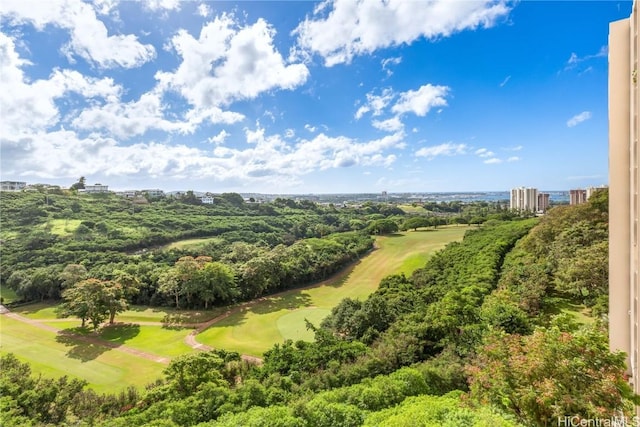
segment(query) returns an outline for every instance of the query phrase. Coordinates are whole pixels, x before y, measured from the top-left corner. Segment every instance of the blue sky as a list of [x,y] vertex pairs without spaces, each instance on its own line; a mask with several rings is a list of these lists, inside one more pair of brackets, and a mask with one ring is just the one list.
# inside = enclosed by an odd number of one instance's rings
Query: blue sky
[[0,113],[1,179],[69,185],[82,176],[120,190],[149,188],[278,193],[418,192],[503,190],[523,185],[552,191],[607,183],[607,47],[609,22],[630,16],[631,1],[451,1],[221,2],[161,0],[132,1],[100,0],[93,2],[3,0],[0,4]]

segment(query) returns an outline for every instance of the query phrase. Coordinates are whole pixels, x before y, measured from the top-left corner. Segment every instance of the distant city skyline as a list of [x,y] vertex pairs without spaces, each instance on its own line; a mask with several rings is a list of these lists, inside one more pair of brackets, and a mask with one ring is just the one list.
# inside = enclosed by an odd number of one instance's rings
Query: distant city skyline
[[89,184],[102,183],[117,191],[139,188],[273,194],[304,194],[505,191],[521,185],[552,192],[608,184],[607,58],[609,22],[630,16],[632,1],[554,2],[461,1],[449,2],[259,2],[103,1],[3,1],[0,7],[0,76],[0,179],[68,186],[83,175]]

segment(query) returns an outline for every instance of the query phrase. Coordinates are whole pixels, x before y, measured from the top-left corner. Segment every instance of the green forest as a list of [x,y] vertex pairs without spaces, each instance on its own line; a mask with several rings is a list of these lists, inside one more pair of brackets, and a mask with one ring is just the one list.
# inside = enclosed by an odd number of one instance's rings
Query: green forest
[[459,242],[451,242],[410,276],[391,275],[381,281],[377,290],[364,300],[344,298],[318,326],[307,323],[316,340],[277,343],[263,355],[262,363],[247,362],[240,354],[220,349],[173,357],[160,379],[141,390],[132,388],[117,394],[97,394],[84,381],[69,377],[51,378],[33,373],[29,365],[4,352],[0,361],[0,411],[4,426],[86,425],[109,426],[538,426],[558,425],[558,418],[605,419],[634,414],[634,404],[640,403],[625,380],[625,354],[609,352],[606,317],[608,306],[608,192],[597,191],[585,205],[554,207],[543,218],[524,218],[497,205],[478,204],[436,213],[431,205],[410,214],[386,202],[344,207],[283,199],[264,204],[248,203],[235,193],[222,194],[213,205],[201,205],[191,196],[136,203],[113,196],[77,196],[72,194],[0,193],[2,283],[24,301],[58,300],[59,316],[76,316],[94,330],[113,319],[130,304],[167,306],[186,309],[208,309],[250,299],[324,279],[372,250],[375,235],[449,224],[478,224]]

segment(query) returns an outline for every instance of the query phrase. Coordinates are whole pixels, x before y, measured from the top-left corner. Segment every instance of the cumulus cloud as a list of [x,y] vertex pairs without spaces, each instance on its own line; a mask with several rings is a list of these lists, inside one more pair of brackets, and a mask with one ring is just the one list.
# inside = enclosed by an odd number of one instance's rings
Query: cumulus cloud
[[162,89],[176,91],[198,110],[204,111],[228,105],[233,101],[251,99],[266,91],[280,89],[294,89],[305,82],[310,72],[304,64],[287,64],[273,45],[274,30],[264,19],[259,19],[252,25],[240,26],[230,14],[222,14],[204,26],[197,39],[185,30],[181,30],[170,40],[170,44],[183,60],[175,72],[157,72],[156,77]]
[[577,114],[569,119],[565,124],[569,127],[574,127],[579,124],[585,121],[590,119],[592,117],[592,113],[588,111],[584,111],[578,114]]
[[163,11],[180,10],[180,0],[143,0],[142,3],[147,10],[154,11]]
[[436,146],[424,147],[416,151],[415,154],[416,157],[425,157],[430,160],[438,156],[450,156],[466,154],[468,148],[466,144],[456,144],[451,142],[447,142]]
[[223,129],[216,135],[209,138],[208,137],[208,142],[210,142],[217,145],[224,143],[230,134]]
[[96,136],[81,138],[73,131],[36,132],[10,144],[2,134],[3,155],[0,160],[3,172],[12,175],[25,173],[44,178],[74,177],[84,175],[127,176],[145,175],[170,179],[189,179],[210,178],[218,182],[235,180],[252,181],[284,177],[293,179],[315,171],[356,166],[390,166],[397,158],[390,150],[404,148],[404,134],[400,132],[375,140],[361,141],[345,136],[329,136],[321,133],[310,139],[302,139],[294,144],[288,144],[279,134],[267,135],[264,129],[258,126],[255,130],[247,129],[244,136],[249,144],[241,149],[218,145],[212,150],[205,150],[180,144],[171,145],[154,142],[136,143],[128,145],[120,144],[115,139]]
[[492,27],[500,19],[508,15],[510,8],[505,1],[484,0],[459,2],[436,0],[428,2],[417,2],[400,0],[372,1],[337,0],[333,2],[326,1],[314,10],[313,14],[305,19],[294,31],[300,51],[308,55],[317,54],[323,57],[326,67],[342,63],[348,63],[357,55],[369,54],[379,49],[411,43],[419,38],[432,39],[446,37],[461,31]]
[[24,75],[23,68],[30,63],[21,58],[15,50],[15,43],[12,38],[4,34],[0,33],[0,93],[0,110],[2,110],[2,120],[0,120],[0,134],[7,136],[16,137],[51,127],[57,124],[61,119],[59,109],[55,102],[67,93],[76,93],[87,99],[103,99],[110,100],[117,99],[120,95],[122,88],[114,83],[113,79],[109,78],[99,79],[85,76],[76,71],[68,70],[54,70],[48,79],[42,79],[31,81]]
[[512,156],[507,159],[507,162],[515,162],[520,160],[521,159],[517,156]]
[[401,130],[405,127],[397,116],[389,119],[380,121],[374,119],[372,122],[373,127],[377,128],[377,129],[389,132],[396,132]]
[[359,107],[355,114],[355,118],[359,120],[364,114],[371,112],[373,116],[377,116],[381,115],[384,109],[386,108],[396,95],[391,88],[386,88],[382,90],[381,95],[377,95],[372,92],[366,94],[366,103]]
[[[8,0],[1,3],[0,16],[14,24],[28,23],[34,26],[37,30],[42,31],[49,24],[69,31],[71,41],[62,49],[71,61],[76,56],[102,68],[112,68],[116,67],[131,68],[137,67],[155,58],[155,50],[152,45],[140,43],[135,35],[129,34],[108,35],[107,29],[103,22],[98,19],[92,6],[79,0],[69,0],[65,2],[50,1]],[[112,7],[108,4],[100,5],[101,9]]]
[[412,90],[407,91],[400,94],[398,102],[393,106],[391,110],[396,113],[401,114],[411,112],[419,116],[424,116],[434,107],[448,105],[445,97],[448,93],[450,89],[446,86],[426,84],[422,86],[416,91]]
[[198,15],[200,15],[202,17],[208,17],[212,12],[210,7],[205,3],[200,3],[202,4],[199,4],[197,9]]

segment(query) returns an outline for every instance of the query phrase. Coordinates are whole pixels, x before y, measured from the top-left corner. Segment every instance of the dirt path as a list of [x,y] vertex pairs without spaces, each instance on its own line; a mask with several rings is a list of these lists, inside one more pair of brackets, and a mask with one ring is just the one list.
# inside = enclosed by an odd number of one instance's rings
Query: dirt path
[[102,346],[159,363],[168,364],[171,359],[164,357],[141,351],[124,345],[112,343],[95,337],[71,333],[23,316],[13,313],[7,311],[2,314],[5,316],[21,322],[26,323],[34,327],[51,332],[70,337],[76,340]]

